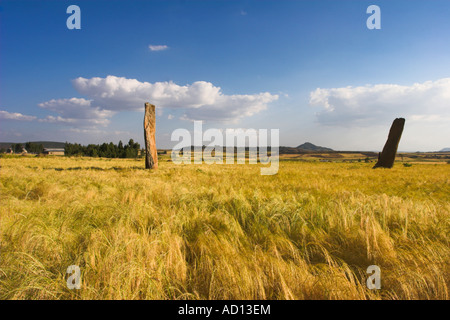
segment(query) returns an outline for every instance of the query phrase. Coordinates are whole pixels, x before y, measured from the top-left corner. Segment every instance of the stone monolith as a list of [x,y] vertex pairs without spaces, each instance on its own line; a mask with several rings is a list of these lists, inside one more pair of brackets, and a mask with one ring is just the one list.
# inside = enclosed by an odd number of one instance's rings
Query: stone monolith
[[144,127],[144,135],[146,151],[145,168],[148,169],[155,169],[158,167],[158,163],[157,150],[155,140],[155,124],[156,120],[155,115],[155,106],[147,102],[145,104]]
[[379,153],[378,160],[373,169],[380,167],[387,168],[391,168],[393,167],[396,154],[399,142],[401,137],[405,122],[405,118],[396,118],[393,123],[390,129],[387,141],[381,153]]

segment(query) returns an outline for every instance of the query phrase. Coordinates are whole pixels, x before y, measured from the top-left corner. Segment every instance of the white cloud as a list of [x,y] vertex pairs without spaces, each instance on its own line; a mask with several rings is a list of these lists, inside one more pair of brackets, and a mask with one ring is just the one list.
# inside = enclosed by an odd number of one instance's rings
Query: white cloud
[[222,96],[218,97],[214,103],[214,104],[205,105],[200,108],[196,108],[188,109],[182,117],[183,120],[219,120],[229,122],[235,122],[244,117],[248,117],[260,112],[261,111],[266,109],[268,104],[278,99],[278,95],[272,95],[269,93],[261,93],[256,95],[244,95]]
[[160,51],[167,50],[169,47],[166,45],[150,45],[148,46],[151,51]]
[[148,101],[160,108],[185,109],[184,119],[197,120],[235,121],[243,117],[250,116],[267,108],[267,104],[278,99],[278,95],[273,95],[268,92],[250,95],[226,95],[221,92],[221,88],[214,86],[211,82],[198,81],[189,85],[181,86],[171,82],[141,82],[135,79],[129,79],[122,77],[108,76],[104,78],[95,77],[90,79],[80,77],[73,80],[73,85],[78,92],[92,99],[92,104],[99,106],[100,110],[121,111],[131,110],[138,111],[143,110],[144,102]]
[[77,119],[68,118],[64,118],[60,116],[47,116],[47,117],[42,119],[38,119],[39,122],[58,123],[64,123],[68,124],[72,123],[73,124],[77,122]]
[[439,122],[450,123],[450,115],[442,116],[444,115],[438,114],[430,114],[426,115],[424,114],[418,115],[414,114],[409,117],[409,121],[414,122],[430,123],[431,122]]
[[12,120],[23,121],[32,121],[36,119],[37,118],[36,116],[24,115],[20,113],[11,113],[6,111],[0,110],[0,119]]
[[57,113],[59,116],[53,116],[51,115],[39,120],[40,122],[72,124],[78,126],[83,126],[100,125],[104,126],[108,124],[110,119],[115,113],[114,111],[102,109],[92,105],[92,100],[88,100],[81,98],[71,98],[69,99],[53,99],[49,101],[38,104],[39,107]]
[[52,111],[60,115],[57,117],[48,116],[46,119],[50,122],[76,122],[76,120],[82,120],[90,123],[107,124],[107,119],[113,116],[115,112],[92,106],[92,100],[88,100],[81,98],[72,98],[68,99],[53,99],[49,101],[38,104],[38,106],[44,109]]
[[92,125],[96,126],[97,125],[106,126],[111,121],[108,119],[86,119],[70,118],[66,118],[59,116],[51,116],[51,115],[41,119],[38,119],[39,122],[56,123],[70,124],[74,126],[81,127],[92,126]]
[[382,84],[354,87],[348,87],[325,89],[319,88],[310,93],[310,105],[324,108],[316,115],[319,123],[338,126],[357,125],[366,126],[400,117],[417,122],[423,121],[428,122],[438,122],[447,121],[450,116],[450,77],[434,81],[429,81],[422,83],[416,83],[410,86],[406,86],[394,84]]
[[57,116],[49,115],[44,118],[39,118],[35,116],[25,115],[18,113],[12,113],[5,111],[0,111],[0,119],[24,121],[32,121],[36,120],[40,122],[53,123],[61,123],[79,127],[94,126],[100,125],[105,126],[109,123],[109,119],[116,113],[113,111],[91,106],[92,101],[81,98],[72,98],[70,99],[53,99],[49,101],[38,104],[39,107],[57,113]]
[[[0,111],[0,118],[31,121],[36,120],[40,122],[64,124],[76,128],[104,126],[108,125],[112,116],[120,111],[143,111],[144,104],[147,100],[157,106],[157,115],[162,117],[164,108],[173,109],[183,109],[184,113],[181,119],[188,120],[206,120],[235,122],[241,118],[251,116],[267,108],[269,103],[278,99],[278,95],[273,95],[267,92],[250,95],[226,95],[221,92],[221,88],[205,81],[198,81],[188,85],[181,86],[171,82],[141,82],[135,79],[129,79],[122,77],[108,76],[104,78],[96,77],[89,79],[79,77],[72,81],[74,87],[81,94],[85,95],[89,99],[81,98],[54,99],[37,104],[39,107],[54,113],[43,118],[23,115],[19,113],[9,113],[5,111]],[[174,115],[169,115],[168,120],[172,119]]]

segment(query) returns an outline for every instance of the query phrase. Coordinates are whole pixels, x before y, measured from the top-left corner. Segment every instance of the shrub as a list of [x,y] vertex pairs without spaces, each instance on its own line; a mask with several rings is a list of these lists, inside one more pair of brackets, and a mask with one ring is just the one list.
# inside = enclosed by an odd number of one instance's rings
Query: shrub
[[413,165],[410,163],[403,163],[403,166],[406,167],[410,167]]

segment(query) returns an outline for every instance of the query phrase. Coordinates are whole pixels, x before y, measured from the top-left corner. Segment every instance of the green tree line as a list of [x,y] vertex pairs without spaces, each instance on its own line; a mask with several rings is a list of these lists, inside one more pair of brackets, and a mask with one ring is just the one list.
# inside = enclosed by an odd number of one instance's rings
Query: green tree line
[[76,143],[70,143],[66,142],[65,147],[65,156],[85,156],[94,157],[117,158],[134,158],[138,157],[140,148],[140,144],[133,141],[131,138],[128,143],[124,146],[121,140],[117,145],[111,142],[109,143],[104,143],[100,145],[90,144],[86,146]]
[[[11,144],[11,148],[14,153],[22,153],[23,147],[29,153],[34,153],[39,154],[37,153],[42,153],[44,148],[43,144],[38,144],[30,142],[25,142],[25,146],[21,143],[15,143]],[[4,148],[0,148],[0,153],[4,153],[8,150]]]

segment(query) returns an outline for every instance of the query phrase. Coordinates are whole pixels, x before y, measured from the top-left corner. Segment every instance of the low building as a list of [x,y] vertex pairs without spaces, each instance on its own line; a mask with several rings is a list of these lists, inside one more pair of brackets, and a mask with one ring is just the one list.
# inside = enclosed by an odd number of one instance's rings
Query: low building
[[64,155],[64,148],[44,148],[43,153],[43,154],[50,155]]

